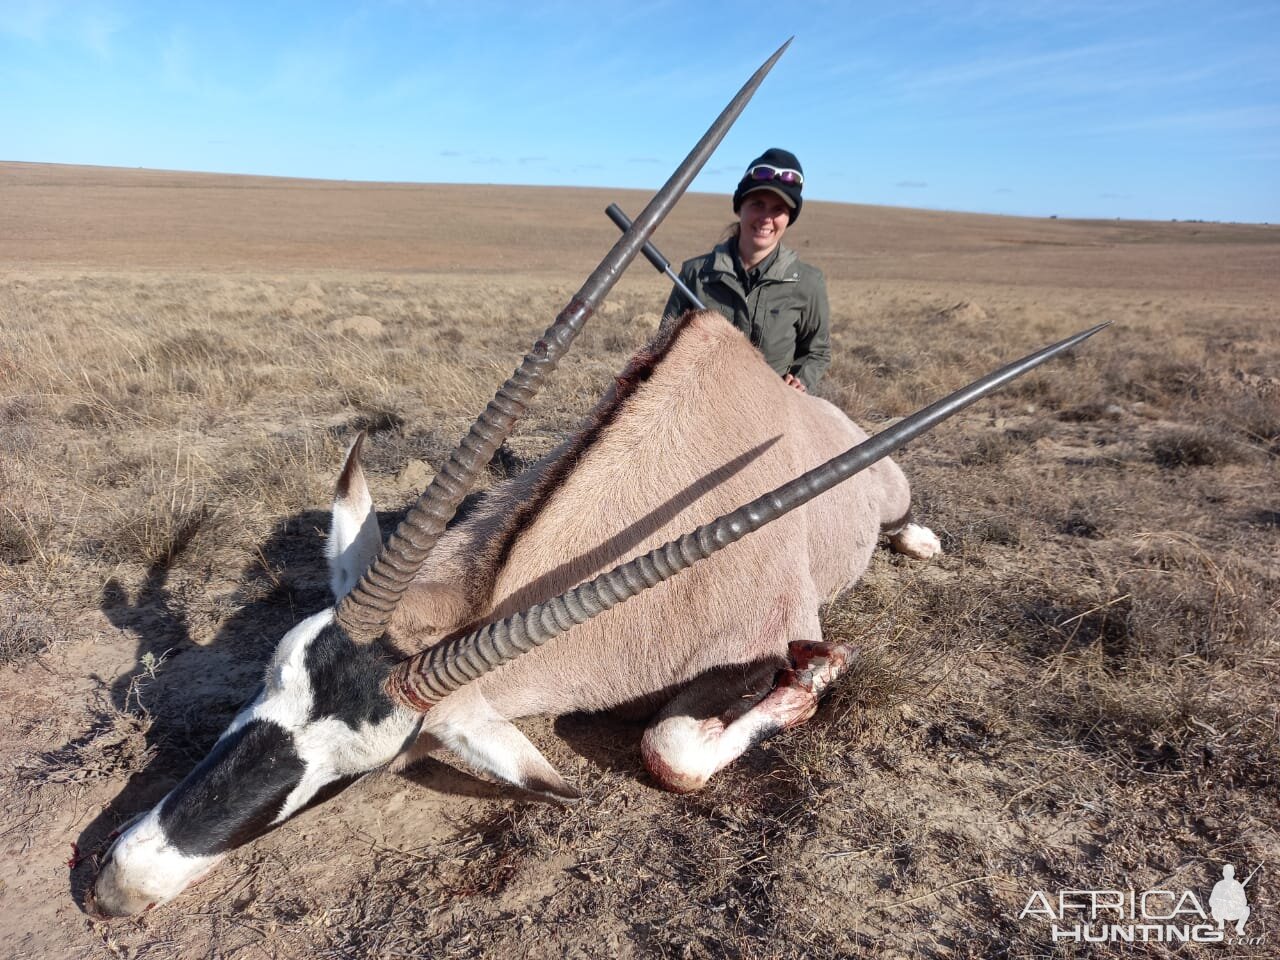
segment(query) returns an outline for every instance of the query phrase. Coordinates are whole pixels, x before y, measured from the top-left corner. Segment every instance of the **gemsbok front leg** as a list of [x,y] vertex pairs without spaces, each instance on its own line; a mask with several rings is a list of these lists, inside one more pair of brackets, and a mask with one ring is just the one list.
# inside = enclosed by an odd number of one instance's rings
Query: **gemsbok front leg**
[[726,677],[721,671],[694,681],[661,711],[646,731],[642,741],[642,756],[647,769],[661,787],[681,794],[699,789],[714,775],[755,745],[780,732],[802,724],[813,716],[823,695],[854,659],[854,651],[849,646],[817,640],[792,641],[788,646],[790,663],[780,670],[778,662],[764,662],[750,669],[745,681],[725,692]]
[[493,708],[475,686],[460,691],[425,717],[424,730],[481,773],[552,800],[563,802],[581,799],[581,794],[563,779],[561,775],[517,727]]

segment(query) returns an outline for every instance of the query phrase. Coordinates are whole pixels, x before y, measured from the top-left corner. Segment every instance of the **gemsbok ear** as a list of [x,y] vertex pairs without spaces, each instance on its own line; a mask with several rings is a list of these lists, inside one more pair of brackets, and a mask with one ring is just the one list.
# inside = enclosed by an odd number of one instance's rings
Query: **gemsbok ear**
[[346,596],[364,574],[382,546],[381,536],[367,483],[360,462],[360,454],[366,434],[361,430],[349,449],[335,491],[329,537],[325,548],[330,572],[330,584],[336,602]]

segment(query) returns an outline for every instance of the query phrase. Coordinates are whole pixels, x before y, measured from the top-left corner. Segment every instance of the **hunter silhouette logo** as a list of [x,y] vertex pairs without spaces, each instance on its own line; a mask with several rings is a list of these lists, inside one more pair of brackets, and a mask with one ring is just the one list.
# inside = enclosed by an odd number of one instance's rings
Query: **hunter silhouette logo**
[[[1032,892],[1018,919],[1039,918],[1049,922],[1049,935],[1053,942],[1098,943],[1178,943],[1183,942],[1255,945],[1263,943],[1263,935],[1245,937],[1245,925],[1251,914],[1246,888],[1261,868],[1260,864],[1241,882],[1236,880],[1234,864],[1224,864],[1221,869],[1222,878],[1215,883],[1205,905],[1191,889],[1072,889],[1058,891],[1055,895],[1040,891]],[[1228,929],[1227,924],[1234,924],[1234,931]]]
[[1255,869],[1242,884],[1234,879],[1235,870],[1233,864],[1225,864],[1222,869],[1223,879],[1216,883],[1211,893],[1209,900],[1211,915],[1221,928],[1228,921],[1236,921],[1236,935],[1243,936],[1244,926],[1250,914],[1245,888],[1260,867]]

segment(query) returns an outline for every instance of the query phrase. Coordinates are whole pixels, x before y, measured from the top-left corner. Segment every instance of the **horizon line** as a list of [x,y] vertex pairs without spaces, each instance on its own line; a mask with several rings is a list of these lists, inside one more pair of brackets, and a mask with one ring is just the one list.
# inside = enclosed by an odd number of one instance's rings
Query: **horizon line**
[[[429,181],[340,178],[143,166],[126,166],[77,162],[9,159],[0,158],[0,164],[57,167],[73,167],[127,172],[180,174],[198,176],[295,181],[318,184],[345,184],[372,187],[497,187],[523,189],[552,190],[617,191],[649,195],[654,191],[639,187],[521,183],[490,181]],[[1264,220],[1225,220],[1200,217],[1170,218],[1164,219],[1046,214],[1018,214],[946,207],[913,206],[824,199],[817,197],[806,198],[806,203],[879,209],[1041,221],[1046,220],[1086,223],[1196,223],[1267,227],[1275,227],[1280,225]],[[689,189],[686,194],[731,198],[731,193]]]

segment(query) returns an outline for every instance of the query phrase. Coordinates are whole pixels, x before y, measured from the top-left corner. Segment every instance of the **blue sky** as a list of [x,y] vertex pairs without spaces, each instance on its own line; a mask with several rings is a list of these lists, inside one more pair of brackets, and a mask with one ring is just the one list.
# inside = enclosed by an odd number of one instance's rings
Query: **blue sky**
[[796,39],[693,189],[729,193],[747,160],[770,145],[789,147],[805,164],[807,198],[1030,215],[1280,221],[1280,1],[960,0],[953,2],[729,4],[713,0],[517,3],[415,0],[334,3],[18,2],[0,1],[0,159],[367,180],[549,184],[655,188],[747,77],[789,35]]

